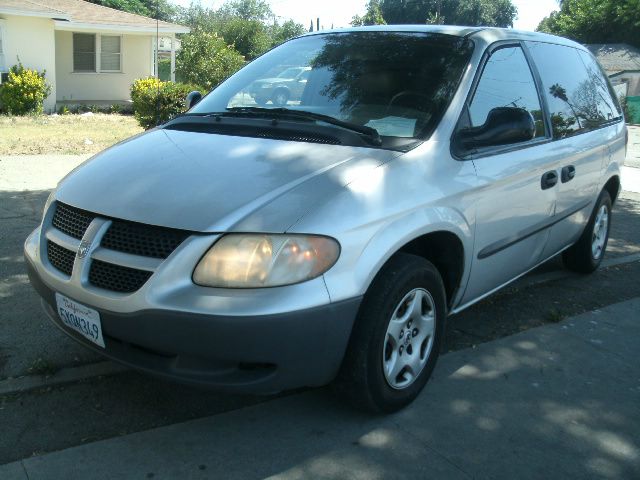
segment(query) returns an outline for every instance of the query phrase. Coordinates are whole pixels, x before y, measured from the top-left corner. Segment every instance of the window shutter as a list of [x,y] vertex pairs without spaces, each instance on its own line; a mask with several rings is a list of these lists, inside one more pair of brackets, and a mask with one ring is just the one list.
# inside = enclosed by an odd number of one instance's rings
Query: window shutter
[[121,71],[121,36],[109,36],[101,35],[101,54],[100,69],[103,71]]
[[95,34],[83,34],[73,33],[73,64],[75,72],[96,72],[96,49]]

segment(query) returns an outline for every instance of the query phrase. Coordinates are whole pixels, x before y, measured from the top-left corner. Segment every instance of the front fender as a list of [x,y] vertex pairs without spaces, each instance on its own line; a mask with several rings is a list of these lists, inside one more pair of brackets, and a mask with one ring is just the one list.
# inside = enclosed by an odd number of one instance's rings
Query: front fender
[[[464,257],[464,267],[460,285],[465,285],[469,276],[473,249],[473,231],[464,214],[451,208],[437,206],[415,210],[373,226],[369,225],[366,233],[359,229],[342,236],[339,240],[343,248],[343,252],[339,261],[324,277],[332,301],[338,301],[364,294],[383,265],[404,246],[415,239],[431,233],[448,232],[457,236],[463,245]],[[370,234],[370,240],[359,249],[357,245],[361,243],[361,235]],[[465,288],[461,288],[457,291],[462,292]]]

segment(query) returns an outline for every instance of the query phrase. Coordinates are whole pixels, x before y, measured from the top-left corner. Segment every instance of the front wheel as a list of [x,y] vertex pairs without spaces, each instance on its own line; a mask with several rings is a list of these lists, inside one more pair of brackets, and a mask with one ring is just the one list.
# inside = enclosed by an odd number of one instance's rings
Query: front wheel
[[278,89],[280,90],[276,90],[272,96],[272,100],[273,104],[279,107],[285,106],[287,103],[289,99],[289,94],[287,90],[283,89]]
[[611,197],[607,191],[603,190],[598,199],[588,223],[583,233],[577,242],[563,253],[563,262],[568,269],[579,273],[590,273],[596,270],[599,266],[605,253],[608,241],[611,223],[612,205]]
[[431,263],[420,257],[406,254],[397,254],[380,272],[365,295],[356,320],[345,358],[336,382],[336,387],[356,408],[376,412],[393,412],[411,403],[425,386],[435,366],[444,336],[446,309],[446,298],[443,283],[438,271]]

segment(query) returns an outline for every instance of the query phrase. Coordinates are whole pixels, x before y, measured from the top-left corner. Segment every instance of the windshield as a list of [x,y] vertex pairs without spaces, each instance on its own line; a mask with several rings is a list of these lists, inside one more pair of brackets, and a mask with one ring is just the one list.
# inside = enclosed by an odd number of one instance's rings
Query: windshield
[[[472,43],[464,38],[440,34],[405,32],[349,32],[306,36],[289,41],[260,57],[221,84],[192,109],[192,113],[213,113],[241,107],[284,108],[323,114],[345,122],[376,129],[381,136],[415,138],[425,138],[432,133],[452,98],[472,52]],[[268,82],[275,77],[289,80],[284,82]]]

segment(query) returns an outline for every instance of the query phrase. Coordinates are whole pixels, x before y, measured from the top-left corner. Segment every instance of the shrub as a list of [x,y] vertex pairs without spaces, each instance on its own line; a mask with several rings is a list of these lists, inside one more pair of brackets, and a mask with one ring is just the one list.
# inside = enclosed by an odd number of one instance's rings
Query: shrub
[[630,124],[634,123],[634,119],[636,116],[636,108],[629,104],[627,96],[621,95],[619,97],[619,101],[623,111],[626,122]]
[[165,122],[186,110],[185,103],[185,98],[189,92],[200,89],[193,85],[170,82],[163,82],[154,77],[147,77],[149,78],[139,79],[134,82],[131,88],[131,98],[133,102],[133,108],[134,114],[139,123],[143,128],[148,129]]
[[42,113],[44,100],[50,93],[51,87],[45,80],[46,71],[40,72],[36,70],[24,68],[20,62],[20,64],[12,66],[9,72],[7,81],[0,85],[0,101],[3,111],[9,114],[18,115],[22,115],[32,113]]
[[72,112],[68,109],[70,108],[66,105],[62,105],[58,108],[58,112],[56,112],[60,115],[68,115]]
[[108,107],[108,113],[117,114],[122,113],[123,110],[123,106],[120,104],[113,104]]
[[238,70],[244,65],[244,57],[235,50],[232,46],[228,46],[223,39],[215,34],[199,30],[195,30],[184,36],[181,41],[181,49],[176,58],[176,75],[186,82],[204,86],[208,92]]

